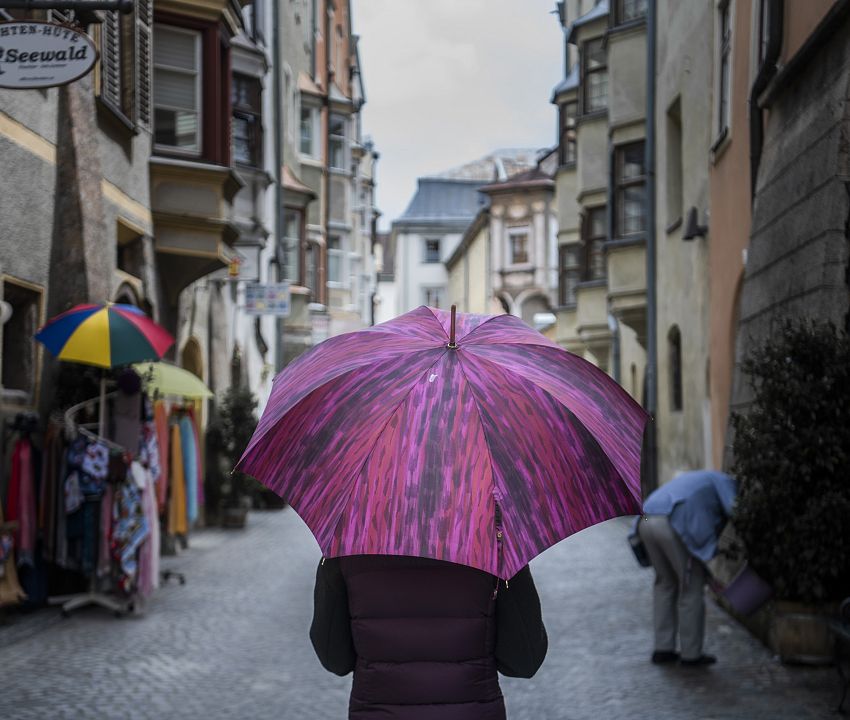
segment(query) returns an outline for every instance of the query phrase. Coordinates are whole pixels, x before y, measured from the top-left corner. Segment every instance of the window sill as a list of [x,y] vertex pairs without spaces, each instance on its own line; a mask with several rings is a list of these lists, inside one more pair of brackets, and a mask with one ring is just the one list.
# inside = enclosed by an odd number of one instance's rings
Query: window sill
[[608,285],[608,279],[606,275],[606,277],[594,279],[584,280],[581,281],[576,284],[576,289],[589,288],[604,287]]
[[603,119],[607,119],[608,113],[608,108],[606,108],[585,113],[576,117],[576,124],[577,126],[585,123]]
[[506,266],[502,268],[501,273],[504,274],[526,272],[534,272],[535,266],[531,263],[525,263],[521,264],[511,264]]
[[712,162],[716,163],[724,153],[731,141],[731,134],[729,131],[729,126],[723,128],[710,148],[712,156]]
[[609,28],[608,33],[609,36],[614,36],[626,33],[636,29],[645,27],[647,23],[646,15],[639,18],[630,20],[613,25]]
[[613,249],[633,246],[644,245],[646,240],[646,236],[645,233],[635,234],[636,235],[612,239],[603,243],[603,247],[606,249]]
[[323,162],[319,159],[315,158],[314,156],[301,154],[299,152],[299,159],[300,163],[304,165],[311,166],[319,168],[323,168],[324,166]]
[[682,216],[680,216],[668,224],[665,231],[668,235],[672,233],[676,230],[681,227],[683,220]]
[[139,129],[137,125],[127,117],[117,108],[100,96],[97,96],[97,108],[100,115],[107,118],[111,123],[122,131],[130,135],[134,136],[139,134]]

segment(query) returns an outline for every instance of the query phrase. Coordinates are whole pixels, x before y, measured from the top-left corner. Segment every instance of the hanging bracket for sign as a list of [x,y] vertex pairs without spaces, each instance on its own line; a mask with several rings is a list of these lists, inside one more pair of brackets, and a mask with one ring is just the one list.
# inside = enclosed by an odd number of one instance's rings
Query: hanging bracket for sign
[[51,87],[67,84],[76,80],[90,72],[98,57],[97,49],[91,38],[80,29],[66,25],[36,21],[15,21],[0,23],[0,88],[19,89],[31,89]]
[[88,12],[100,10],[111,11],[119,11],[126,14],[133,12],[134,0],[0,0],[0,9],[50,10],[72,10],[78,12]]

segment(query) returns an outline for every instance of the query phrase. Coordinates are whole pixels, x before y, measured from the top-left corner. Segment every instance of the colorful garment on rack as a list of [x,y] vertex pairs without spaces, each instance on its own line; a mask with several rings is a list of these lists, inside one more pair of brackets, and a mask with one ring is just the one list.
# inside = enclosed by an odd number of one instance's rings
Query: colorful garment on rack
[[157,401],[154,406],[154,418],[159,454],[160,477],[157,481],[157,502],[160,513],[165,509],[167,498],[169,475],[169,433],[167,412],[163,401]]
[[142,501],[144,513],[150,532],[146,541],[141,547],[139,557],[139,580],[138,584],[139,594],[144,598],[148,597],[159,585],[160,528],[159,528],[156,488],[149,467],[145,472],[145,486],[142,492]]
[[181,438],[181,430],[178,423],[174,423],[171,427],[170,458],[171,462],[170,469],[170,478],[171,494],[168,511],[168,532],[172,535],[180,534],[185,535],[188,531],[186,500],[186,489],[183,468],[183,456]]
[[198,486],[198,502],[200,506],[205,506],[204,485],[204,468],[202,456],[198,419],[197,418],[196,408],[189,408],[187,412],[191,420],[195,441],[197,464]]
[[105,481],[108,475],[110,454],[109,449],[105,444],[98,442],[93,442],[86,445],[81,467],[82,471],[91,477],[94,481]]
[[111,555],[110,551],[112,536],[112,520],[113,512],[114,490],[112,485],[107,485],[102,500],[100,519],[99,550],[98,552],[97,575],[100,578],[109,576],[111,569]]
[[56,541],[56,531],[59,505],[58,496],[63,487],[61,481],[64,476],[62,470],[64,446],[62,430],[62,425],[55,421],[49,421],[44,439],[42,471],[41,476],[38,524],[39,534],[42,540],[42,557],[49,561],[55,557]]
[[190,526],[198,519],[198,471],[196,442],[192,422],[189,416],[184,414],[179,421],[184,476],[186,489],[187,519]]
[[[2,573],[0,573],[0,607],[7,605],[17,604],[26,599],[26,595],[20,585],[18,579],[13,554],[9,553],[2,562]],[[4,522],[2,507],[0,507],[0,527]]]
[[138,578],[137,552],[150,531],[144,514],[142,495],[130,471],[127,480],[116,487],[113,508],[112,543],[111,541],[112,556],[118,563],[119,570],[117,586],[120,591],[128,595],[134,591]]
[[34,560],[37,526],[32,448],[29,438],[21,438],[16,443],[13,451],[7,501],[7,514],[9,521],[18,521],[18,528],[13,535],[17,549],[17,562],[19,566],[32,565]]

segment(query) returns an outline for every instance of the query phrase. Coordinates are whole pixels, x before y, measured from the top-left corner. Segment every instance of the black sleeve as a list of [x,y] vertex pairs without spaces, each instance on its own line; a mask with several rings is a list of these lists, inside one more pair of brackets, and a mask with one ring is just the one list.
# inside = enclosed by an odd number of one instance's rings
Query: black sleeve
[[496,603],[496,656],[498,672],[510,677],[532,678],[544,661],[548,647],[548,639],[543,622],[539,598],[528,565],[507,583],[507,587],[500,581]]
[[314,613],[309,635],[315,651],[323,667],[329,671],[341,676],[346,675],[354,669],[356,658],[352,637],[346,585],[340,569],[339,560],[327,559],[318,566],[314,594]]

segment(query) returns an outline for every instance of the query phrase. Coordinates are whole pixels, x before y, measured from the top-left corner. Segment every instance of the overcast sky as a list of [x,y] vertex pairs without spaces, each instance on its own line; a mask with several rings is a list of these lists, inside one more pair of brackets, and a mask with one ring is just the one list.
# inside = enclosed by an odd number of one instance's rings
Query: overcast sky
[[549,12],[555,8],[555,0],[353,0],[353,31],[361,37],[360,48],[367,102],[363,111],[363,132],[372,137],[381,156],[378,167],[377,204],[384,214],[381,227],[385,228],[404,211],[414,192],[418,176],[436,173],[506,147],[545,147],[555,145],[556,109],[549,102],[552,88],[561,80],[563,37],[557,18]]

